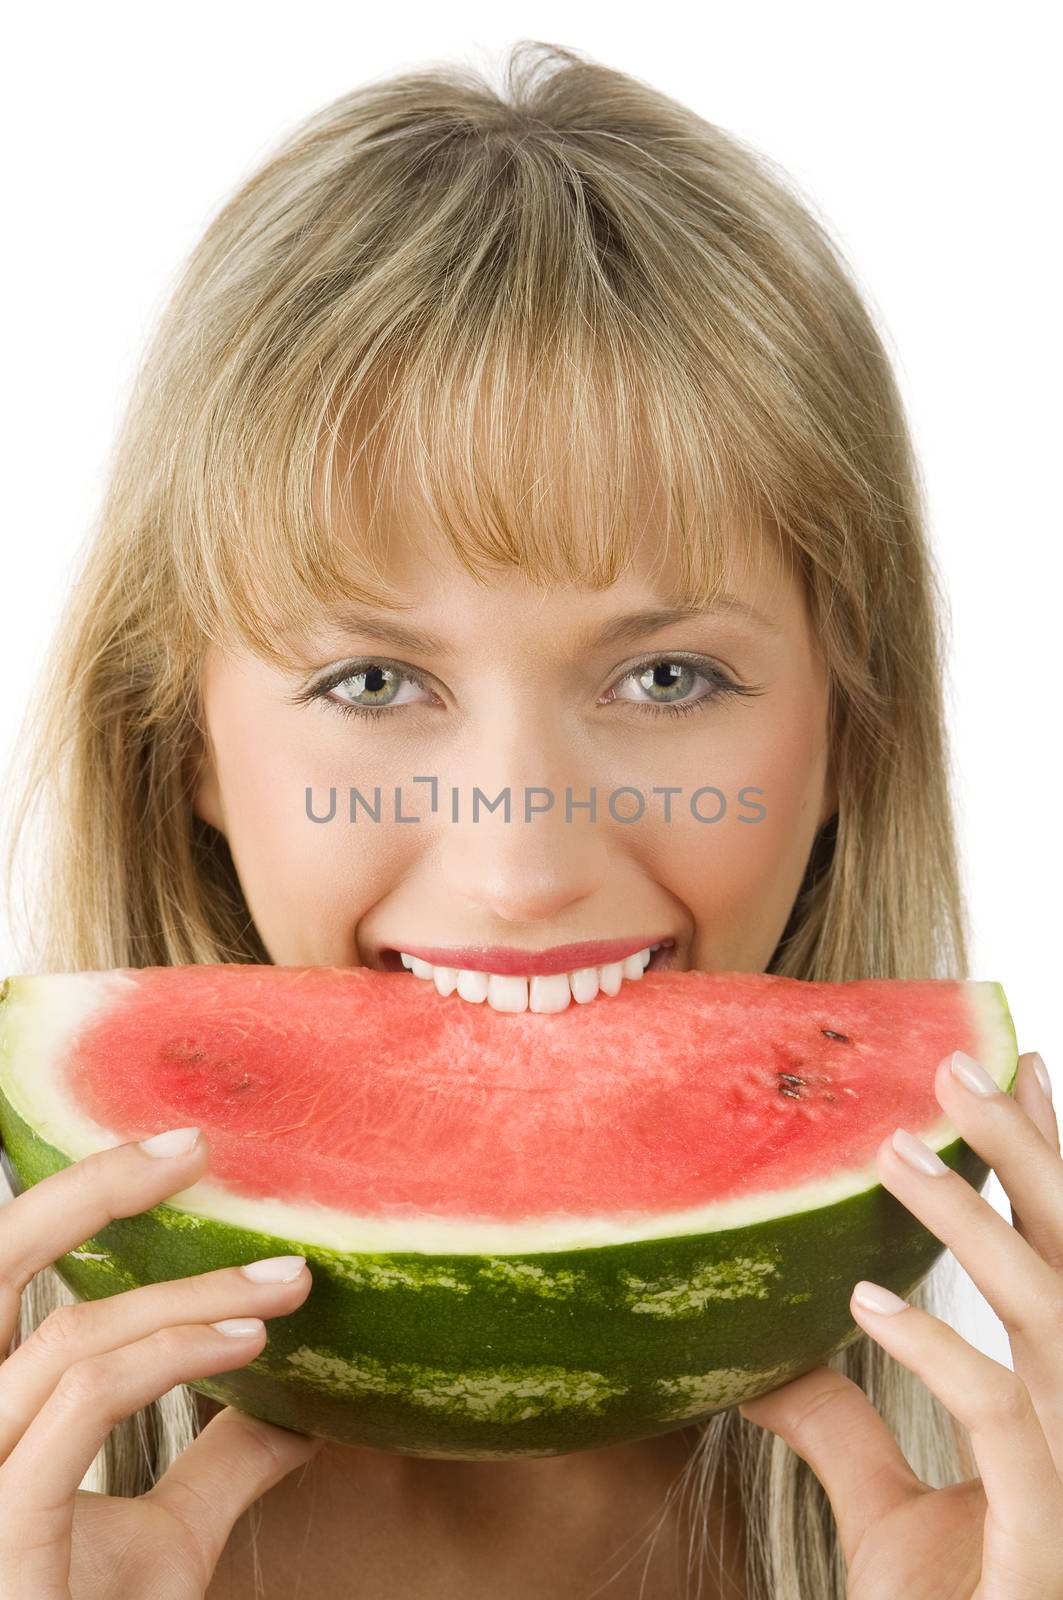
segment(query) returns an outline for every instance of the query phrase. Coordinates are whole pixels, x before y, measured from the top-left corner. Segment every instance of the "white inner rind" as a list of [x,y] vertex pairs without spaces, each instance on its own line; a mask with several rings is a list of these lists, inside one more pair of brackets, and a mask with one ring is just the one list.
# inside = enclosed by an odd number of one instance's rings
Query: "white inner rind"
[[[187,1215],[186,1226],[196,1227],[195,1218],[211,1219],[344,1253],[410,1251],[433,1254],[520,1254],[595,1247],[735,1229],[835,1204],[881,1183],[874,1160],[826,1179],[668,1213],[619,1213],[606,1216],[553,1215],[511,1224],[481,1217],[360,1217],[330,1207],[248,1198],[204,1179],[173,1195],[165,1204]],[[7,1003],[0,1007],[0,1090],[37,1136],[74,1160],[126,1141],[85,1115],[72,1103],[62,1081],[61,1068],[70,1042],[94,1013],[118,1000],[136,979],[119,970],[11,978]],[[1015,1033],[1001,986],[995,982],[967,982],[977,1058],[1001,1089],[1012,1078],[1017,1060]],[[959,1132],[944,1115],[928,1128],[912,1130],[936,1151],[955,1141]]]

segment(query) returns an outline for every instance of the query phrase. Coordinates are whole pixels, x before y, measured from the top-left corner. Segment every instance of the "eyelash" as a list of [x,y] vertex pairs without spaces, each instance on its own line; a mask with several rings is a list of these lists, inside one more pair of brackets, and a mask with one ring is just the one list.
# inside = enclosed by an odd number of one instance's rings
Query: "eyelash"
[[[676,663],[690,667],[712,684],[715,692],[683,704],[660,704],[632,701],[611,702],[638,706],[652,715],[682,716],[702,709],[732,696],[754,696],[763,692],[758,686],[740,684],[706,659],[663,654],[647,658],[627,670],[620,683],[663,662]],[[357,716],[374,720],[402,707],[383,706],[374,708],[326,698],[332,689],[374,666],[392,668],[425,690],[429,687],[417,673],[382,658],[367,658],[345,665],[321,682],[290,697],[294,704],[303,704],[316,700],[346,716]]]

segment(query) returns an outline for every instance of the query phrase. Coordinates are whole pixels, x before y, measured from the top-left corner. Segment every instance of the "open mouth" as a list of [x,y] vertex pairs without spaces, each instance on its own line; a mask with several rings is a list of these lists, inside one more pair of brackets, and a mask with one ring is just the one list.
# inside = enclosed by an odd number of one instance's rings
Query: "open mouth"
[[385,971],[409,970],[412,979],[426,988],[433,986],[442,998],[456,993],[464,1003],[483,1004],[494,1011],[555,1013],[567,1010],[570,1004],[583,1005],[599,1001],[599,995],[613,996],[643,978],[649,970],[661,971],[673,966],[677,952],[674,937],[646,945],[618,960],[599,965],[587,965],[547,975],[496,973],[474,967],[436,966],[410,952],[382,947],[377,956]]
[[[652,953],[644,971],[666,970],[672,967],[676,952],[676,942],[674,938],[663,941]],[[403,961],[399,949],[383,948],[378,952],[381,969],[388,972],[403,972],[409,970]]]

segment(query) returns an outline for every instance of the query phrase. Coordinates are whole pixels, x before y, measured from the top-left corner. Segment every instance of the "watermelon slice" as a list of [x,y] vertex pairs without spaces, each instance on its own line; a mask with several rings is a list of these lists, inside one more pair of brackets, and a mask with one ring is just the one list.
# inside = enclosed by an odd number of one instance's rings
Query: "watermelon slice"
[[558,1014],[501,1013],[437,991],[405,971],[219,964],[11,977],[0,989],[0,1122],[8,1180],[16,1192],[87,1153],[179,1125],[201,1125],[211,1145],[205,1177],[147,1213],[115,1221],[56,1264],[63,1281],[85,1299],[275,1254],[304,1253],[315,1284],[296,1312],[270,1321],[264,1352],[242,1369],[195,1382],[192,1388],[285,1426],[404,1454],[475,1459],[553,1455],[663,1434],[770,1389],[815,1366],[858,1336],[848,1297],[861,1276],[907,1294],[945,1248],[878,1182],[875,1148],[899,1125],[918,1135],[979,1189],[989,1170],[944,1116],[932,1086],[940,1059],[964,1048],[1008,1091],[1018,1070],[1015,1034],[1002,986],[992,982],[888,979],[819,984],[765,974],[652,971],[619,992]]

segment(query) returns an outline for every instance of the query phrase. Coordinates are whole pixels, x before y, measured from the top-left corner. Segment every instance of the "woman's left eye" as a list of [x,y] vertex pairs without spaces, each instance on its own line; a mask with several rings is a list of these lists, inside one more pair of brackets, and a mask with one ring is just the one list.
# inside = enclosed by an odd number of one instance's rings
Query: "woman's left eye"
[[[631,681],[647,699],[620,693],[613,688],[599,704],[618,702],[647,707],[652,714],[680,715],[700,710],[731,695],[755,695],[763,692],[758,686],[741,684],[713,662],[703,658],[688,659],[661,655],[647,660],[628,670],[618,682],[621,686]],[[393,707],[411,702],[400,697],[402,680],[431,694],[427,684],[418,675],[396,664],[376,660],[346,665],[321,682],[290,697],[298,705],[317,699],[347,715],[377,718]],[[351,699],[332,699],[334,689],[353,684],[352,694],[372,696],[367,703],[357,704]],[[688,699],[697,680],[708,685],[708,691]]]
[[[664,656],[650,659],[629,670],[619,682],[623,684],[633,679],[639,689],[652,697],[648,700],[636,699],[610,691],[610,698],[650,707],[652,712],[677,715],[704,709],[715,702],[733,695],[754,695],[762,692],[757,687],[740,683],[712,662],[702,658],[691,660],[679,657]],[[653,699],[658,693],[667,697],[674,689],[688,693],[693,681],[699,680],[709,685],[709,692],[700,694],[696,699],[685,699],[681,693],[674,698]]]

